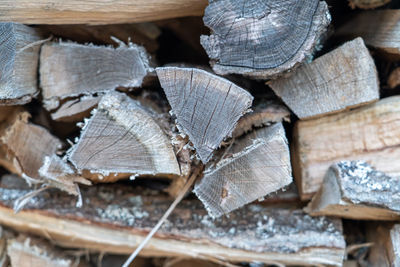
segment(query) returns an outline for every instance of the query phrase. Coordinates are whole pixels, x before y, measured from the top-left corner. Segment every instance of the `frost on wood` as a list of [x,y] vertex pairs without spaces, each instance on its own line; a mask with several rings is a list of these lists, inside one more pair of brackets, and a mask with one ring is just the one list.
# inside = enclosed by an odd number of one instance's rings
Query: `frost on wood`
[[317,215],[336,216],[360,220],[360,219],[371,220],[393,220],[400,219],[400,177],[394,178],[374,169],[368,164],[362,161],[342,161],[331,166],[328,171],[321,187],[310,203],[307,208],[308,212],[312,215]]
[[212,157],[213,151],[217,149],[225,138],[230,136],[235,127],[237,122],[242,115],[246,113],[251,105],[253,98],[247,91],[239,87],[227,80],[200,69],[172,67],[165,67],[155,69],[172,109],[172,113],[176,116],[178,125],[183,132],[189,136],[189,139],[193,144],[202,162],[205,163]]
[[40,82],[45,106],[50,110],[58,107],[59,101],[65,98],[110,91],[120,87],[140,87],[144,79],[151,70],[148,57],[144,48],[136,45],[124,46],[117,48],[103,46],[83,45],[72,43],[54,43],[47,44],[42,47],[40,58]]
[[38,94],[37,79],[37,72],[40,46],[39,44],[33,45],[42,38],[41,34],[33,28],[16,23],[0,23],[0,74],[0,104],[8,104],[12,105],[19,104],[25,104]]
[[[195,199],[182,201],[143,251],[147,256],[179,256],[184,257],[209,256],[235,262],[252,261],[267,262],[278,262],[289,265],[322,264],[340,266],[343,260],[345,244],[342,232],[341,221],[324,217],[312,218],[300,210],[268,207],[252,204],[237,210],[226,217],[213,220],[204,209],[201,203]],[[69,195],[46,191],[31,200],[23,211],[15,215],[11,208],[14,199],[23,194],[25,190],[16,187],[8,188],[6,184],[0,190],[0,223],[13,228],[18,227],[28,230],[39,228],[38,235],[51,236],[53,241],[59,242],[68,247],[85,247],[106,252],[124,254],[131,253],[133,249],[152,228],[157,222],[170,204],[169,198],[141,188],[112,185],[100,185],[82,189],[82,193],[85,197],[85,204],[79,210],[74,206]],[[29,217],[29,223],[25,222]],[[49,197],[53,200],[48,202]]]
[[272,192],[276,191],[292,182],[290,159],[289,150],[285,133],[281,122],[268,127],[262,128],[246,135],[243,138],[238,140],[226,151],[227,157],[222,159],[214,165],[211,163],[204,173],[204,177],[195,185],[194,192],[203,203],[212,217],[217,217],[230,212],[246,204],[263,197]]
[[344,160],[361,160],[366,161],[376,168],[390,176],[400,177],[400,96],[391,96],[379,101],[353,110],[311,120],[298,121],[294,127],[293,150],[292,158],[294,174],[299,190],[302,200],[310,199],[319,188],[328,169],[333,163]]
[[379,99],[379,82],[374,62],[363,42],[362,38],[357,38],[318,58],[309,64],[306,64],[295,70],[290,77],[273,80],[269,84],[277,95],[279,96],[300,119],[304,119],[321,115],[338,112],[345,109],[349,109],[375,101]]
[[180,170],[171,142],[155,119],[151,116],[151,111],[147,110],[136,101],[130,98],[123,93],[115,92],[111,92],[103,96],[92,116],[83,129],[80,137],[76,144],[72,147],[69,153],[69,159],[80,172],[84,172],[85,177],[92,172],[90,179],[105,182],[114,181],[121,178],[126,178],[130,176],[143,175],[161,175],[180,176]]
[[219,74],[235,73],[263,79],[269,78],[292,68],[310,57],[330,22],[330,16],[327,5],[324,1],[314,0],[293,0],[275,1],[253,0],[210,0],[203,19],[206,26],[210,28],[212,33],[210,36],[201,36],[201,43],[210,58],[214,71]]

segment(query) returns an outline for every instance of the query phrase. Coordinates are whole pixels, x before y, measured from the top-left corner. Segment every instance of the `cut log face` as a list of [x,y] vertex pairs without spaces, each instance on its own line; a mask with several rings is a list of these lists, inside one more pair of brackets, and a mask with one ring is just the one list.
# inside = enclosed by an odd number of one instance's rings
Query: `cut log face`
[[321,215],[328,216],[335,216],[359,220],[396,220],[400,219],[400,195],[397,193],[400,192],[400,178],[393,178],[384,174],[385,173],[373,169],[370,165],[365,162],[359,161],[343,161],[331,166],[326,175],[321,188],[314,197],[307,208],[307,212],[313,216],[317,216]]
[[300,119],[304,119],[324,115],[330,113],[335,113],[340,111],[369,103],[379,99],[379,80],[374,62],[363,42],[362,38],[357,38],[318,58],[310,64],[305,64],[295,71],[290,77],[277,79],[268,83],[274,91],[289,107]]
[[64,122],[75,122],[82,121],[86,117],[90,116],[90,111],[97,105],[101,97],[99,96],[91,97],[93,96],[84,96],[83,98],[77,99],[68,100],[62,104],[55,112],[51,113],[51,118],[54,120]]
[[293,161],[294,175],[303,200],[310,199],[320,186],[327,170],[334,163],[344,160],[363,160],[390,176],[400,176],[400,165],[397,161],[400,157],[400,96],[395,96],[382,99],[375,103],[349,111],[312,120],[302,121],[297,122],[294,129],[294,146]]
[[[341,221],[324,217],[313,218],[300,210],[271,208],[253,204],[238,210],[231,214],[229,218],[211,219],[203,208],[200,201],[194,199],[182,201],[169,217],[168,222],[155,235],[144,249],[141,255],[148,256],[210,257],[234,262],[255,261],[270,263],[277,262],[290,265],[319,264],[341,266],[344,255],[345,243],[342,233]],[[120,254],[130,254],[157,222],[170,204],[170,198],[137,188],[109,184],[84,188],[82,192],[86,200],[83,208],[77,209],[68,195],[47,191],[35,197],[35,201],[28,203],[25,210],[15,214],[11,208],[14,199],[26,192],[17,188],[0,188],[0,223],[21,231],[35,232],[40,235],[51,237],[52,241],[63,246],[85,248]]]
[[155,69],[172,109],[172,113],[176,115],[178,125],[181,131],[189,136],[189,139],[193,144],[202,162],[207,163],[212,156],[213,151],[217,149],[225,138],[230,136],[235,127],[237,122],[241,116],[247,112],[251,105],[253,98],[247,91],[239,87],[227,80],[200,69],[172,67],[165,67]]
[[365,11],[355,15],[352,15],[352,19],[339,28],[335,34],[339,37],[354,38],[359,36],[363,38],[366,45],[376,48],[392,56],[396,59],[400,59],[400,44],[399,40],[400,24],[400,10],[387,10]]
[[400,265],[400,224],[390,224],[388,223],[384,224],[380,223],[379,225],[372,223],[367,227],[367,239],[369,242],[373,242],[373,246],[369,249],[368,258],[368,263],[372,266],[396,267]]
[[76,266],[75,262],[71,257],[67,257],[59,250],[51,246],[48,242],[35,238],[23,236],[19,236],[18,238],[8,240],[7,251],[9,257],[11,262],[11,266],[28,267],[41,267],[45,266],[64,267],[71,267]]
[[281,122],[272,126],[259,129],[251,133],[246,135],[226,151],[230,156],[219,161],[215,166],[211,164],[206,170],[202,179],[195,185],[194,192],[203,203],[211,217],[218,217],[234,210],[242,206],[265,196],[291,183],[292,179],[289,150],[285,133]]
[[42,47],[40,58],[40,80],[45,107],[50,110],[58,107],[59,100],[67,98],[111,91],[119,87],[140,87],[145,77],[151,70],[146,52],[142,47],[132,44],[128,47],[120,47],[115,49],[111,47],[88,45],[83,45],[72,43],[54,43],[47,44]]
[[171,142],[151,115],[150,111],[141,106],[140,103],[130,98],[123,93],[115,92],[111,92],[102,97],[97,109],[93,113],[93,115],[84,127],[77,144],[73,146],[69,152],[69,159],[80,172],[87,171],[97,175],[90,178],[92,179],[104,182],[108,182],[125,177],[140,175],[165,175],[180,176],[180,170]]
[[0,81],[0,105],[9,105],[24,104],[31,101],[32,98],[38,94],[37,79],[37,73],[39,56],[40,44],[35,45],[33,44],[43,38],[39,31],[24,25],[16,23],[0,23],[0,70],[1,74]]
[[212,0],[205,11],[204,20],[205,25],[210,28],[213,33],[209,36],[201,36],[201,43],[211,60],[210,62],[215,72],[222,75],[232,73],[242,74],[257,78],[267,79],[294,67],[311,55],[322,34],[330,22],[330,16],[327,5],[324,1],[314,0],[303,0],[299,1],[289,0],[282,1],[244,0]]

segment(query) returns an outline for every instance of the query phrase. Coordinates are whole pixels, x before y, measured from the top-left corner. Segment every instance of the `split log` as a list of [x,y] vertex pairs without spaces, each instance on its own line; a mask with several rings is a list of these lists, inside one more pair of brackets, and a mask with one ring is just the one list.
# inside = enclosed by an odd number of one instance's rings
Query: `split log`
[[306,119],[331,113],[336,113],[343,110],[352,108],[372,102],[379,99],[379,80],[374,62],[363,42],[362,38],[357,38],[318,58],[311,63],[303,65],[298,69],[289,77],[275,80],[268,83],[274,91],[289,107],[300,119]]
[[310,57],[330,22],[330,16],[327,5],[324,1],[314,0],[266,2],[261,0],[242,1],[234,0],[211,1],[205,11],[204,20],[205,25],[210,28],[213,33],[209,36],[201,36],[201,43],[210,58],[210,63],[216,73],[222,75],[232,73],[241,74],[255,78],[264,79],[271,78],[296,66]]
[[294,129],[293,163],[294,174],[302,200],[310,199],[320,186],[327,170],[334,163],[343,160],[363,160],[390,176],[400,176],[400,164],[397,164],[397,159],[400,159],[400,96],[393,96],[381,100],[375,103],[346,112],[311,120],[297,122]]
[[54,43],[44,45],[41,50],[40,61],[40,81],[42,89],[43,100],[45,107],[49,110],[57,108],[60,100],[71,97],[76,97],[82,95],[89,95],[97,93],[105,93],[120,87],[140,87],[144,79],[152,69],[149,66],[149,59],[144,48],[136,45],[122,46],[115,49],[111,47],[88,45],[82,45],[74,43]]
[[150,2],[147,0],[137,0],[133,2],[129,0],[116,0],[112,1],[106,0],[99,0],[87,2],[84,6],[80,0],[74,0],[58,2],[53,0],[38,0],[33,2],[25,0],[5,0],[0,3],[0,21],[13,21],[28,24],[109,24],[152,21],[169,18],[189,16],[202,16],[206,4],[206,0],[154,0]]
[[367,235],[368,241],[372,242],[375,244],[369,249],[368,262],[371,266],[394,267],[400,266],[400,224],[380,224],[378,225],[374,223],[369,225],[367,229]]
[[307,207],[307,212],[313,216],[335,216],[359,220],[400,220],[400,215],[400,185],[400,178],[393,178],[381,172],[374,169],[368,164],[362,161],[342,161],[330,167],[325,177],[321,187]]
[[399,86],[400,86],[400,67],[398,67],[391,72],[387,82],[390,88],[393,89]]
[[371,9],[379,7],[384,5],[390,2],[392,0],[349,0],[349,6],[354,9],[357,8],[367,9]]
[[253,97],[245,90],[225,79],[203,70],[192,68],[165,67],[156,69],[161,85],[164,90],[172,109],[172,113],[176,116],[178,125],[182,133],[187,134],[202,162],[207,163],[211,158],[213,153],[220,145],[223,140],[231,135],[240,117],[247,112],[251,105]]
[[0,64],[1,71],[0,82],[0,105],[15,105],[24,104],[30,102],[39,92],[37,85],[37,73],[39,57],[40,41],[43,37],[39,31],[24,25],[16,23],[0,23],[0,53],[1,57]]
[[[206,257],[235,262],[257,261],[266,263],[277,262],[288,265],[321,264],[341,266],[344,255],[345,242],[342,233],[341,221],[324,217],[312,218],[300,210],[269,208],[256,205],[250,205],[232,213],[229,218],[211,219],[197,199],[182,201],[169,218],[167,223],[156,233],[142,252],[143,256],[173,256],[202,258]],[[23,211],[15,214],[11,208],[14,199],[27,192],[7,184],[8,188],[0,188],[0,223],[22,232],[30,232],[49,238],[56,244],[68,247],[76,247],[105,252],[121,254],[130,254],[157,222],[170,204],[170,199],[142,188],[127,187],[114,184],[93,186],[83,189],[82,193],[85,197],[85,205],[78,210],[71,202],[71,196],[58,192],[47,191],[34,198]]]
[[81,121],[86,117],[90,116],[90,112],[98,103],[101,97],[99,96],[83,96],[82,98],[76,99],[67,100],[67,101],[61,104],[61,105],[55,112],[51,113],[51,118],[56,121],[65,122],[76,122]]
[[166,135],[155,118],[151,116],[151,111],[123,93],[111,92],[103,96],[92,116],[83,128],[80,138],[68,153],[68,160],[85,176],[94,181],[111,182],[123,178],[147,175],[156,176],[179,176],[181,172],[171,141]]
[[336,36],[348,39],[349,38],[362,37],[366,45],[370,46],[384,52],[385,54],[389,54],[394,59],[400,59],[400,45],[399,41],[400,27],[400,10],[377,10],[375,11],[365,11],[352,16],[350,20],[338,29]]
[[203,178],[194,186],[194,192],[203,203],[211,217],[219,217],[247,204],[261,198],[290,184],[292,180],[289,150],[285,132],[281,123],[278,123],[272,126],[258,129],[238,140],[226,151],[227,157],[223,158],[214,165],[212,163],[207,167]]
[[55,248],[48,243],[42,240],[35,238],[23,236],[22,235],[17,238],[8,240],[7,251],[9,257],[11,262],[11,267],[41,267],[45,266],[64,267],[70,267],[77,266],[73,258],[63,255],[62,251]]

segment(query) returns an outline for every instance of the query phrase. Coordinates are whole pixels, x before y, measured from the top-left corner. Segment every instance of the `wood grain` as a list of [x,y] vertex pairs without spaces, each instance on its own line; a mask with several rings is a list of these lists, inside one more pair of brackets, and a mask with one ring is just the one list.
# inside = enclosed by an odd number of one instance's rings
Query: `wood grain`
[[268,83],[274,91],[289,107],[300,119],[307,119],[352,108],[379,100],[379,81],[378,76],[374,62],[361,38],[357,38],[344,44],[338,48],[318,58],[309,64],[305,64],[295,70],[291,76],[274,80]]
[[33,2],[29,0],[5,0],[0,2],[0,21],[13,21],[28,24],[112,24],[134,22],[144,22],[176,17],[191,16],[201,16],[207,3],[205,0],[138,0],[134,1],[126,0],[96,0],[83,3],[78,0],[63,1],[49,0],[38,0]]

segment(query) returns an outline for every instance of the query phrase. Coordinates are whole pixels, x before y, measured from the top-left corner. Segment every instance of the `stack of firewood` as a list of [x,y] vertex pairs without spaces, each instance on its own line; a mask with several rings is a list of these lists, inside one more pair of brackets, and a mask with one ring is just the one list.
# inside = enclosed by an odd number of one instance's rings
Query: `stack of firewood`
[[[400,266],[400,207],[400,2],[387,0],[322,1],[318,0],[161,0],[148,1],[108,0],[87,1],[12,0],[0,2],[0,194],[0,266],[120,266],[139,245],[145,246],[132,266],[323,266]],[[157,230],[148,243],[145,237],[152,229]],[[166,212],[175,198],[172,213]]]

